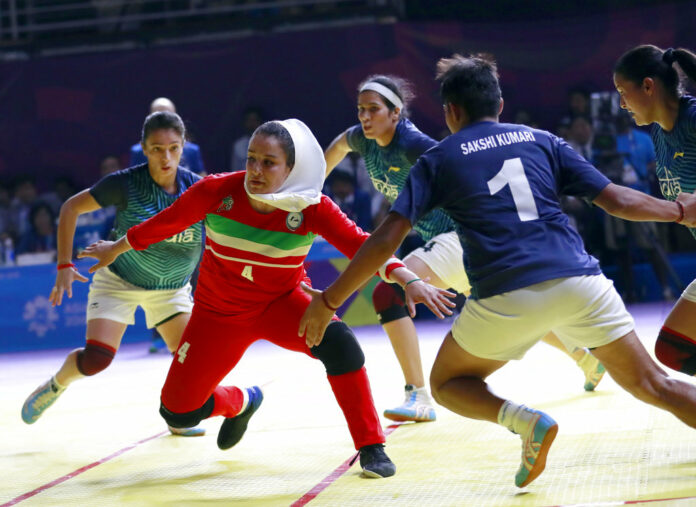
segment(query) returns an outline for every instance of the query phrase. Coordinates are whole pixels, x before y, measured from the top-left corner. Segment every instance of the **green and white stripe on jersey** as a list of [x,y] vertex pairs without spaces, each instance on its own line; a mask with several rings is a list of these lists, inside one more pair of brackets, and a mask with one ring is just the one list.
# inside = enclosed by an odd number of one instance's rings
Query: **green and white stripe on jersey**
[[[316,236],[314,233],[300,234],[266,230],[257,228],[240,222],[213,214],[208,214],[205,220],[207,238],[213,243],[212,248],[208,248],[215,255],[221,258],[265,266],[290,267],[297,267],[302,264],[309,251]],[[259,259],[260,255],[271,259]]]

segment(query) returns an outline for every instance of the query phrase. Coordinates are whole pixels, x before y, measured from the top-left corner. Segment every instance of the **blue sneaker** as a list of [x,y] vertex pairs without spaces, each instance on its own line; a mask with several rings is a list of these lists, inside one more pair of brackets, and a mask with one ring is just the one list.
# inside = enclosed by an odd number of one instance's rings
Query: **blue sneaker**
[[243,436],[247,428],[248,422],[251,417],[259,408],[263,400],[263,394],[259,386],[254,386],[246,389],[248,396],[248,404],[244,411],[233,417],[229,418],[225,418],[220,428],[217,440],[218,447],[223,450],[231,448],[239,442]]
[[187,437],[204,436],[207,431],[203,428],[196,427],[188,428],[175,428],[171,426],[168,426],[169,430],[172,435],[179,436]]
[[584,391],[594,391],[604,375],[606,371],[605,367],[601,363],[590,351],[586,351],[586,354],[577,362],[578,366],[582,369],[585,377]]
[[545,467],[547,455],[550,447],[558,431],[558,425],[551,417],[542,412],[529,409],[534,415],[533,419],[530,421],[527,434],[523,436],[521,464],[515,476],[515,485],[521,488],[526,486],[542,473]]
[[394,421],[404,421],[427,422],[436,421],[436,415],[430,397],[424,387],[416,390],[415,386],[409,384],[405,386],[405,399],[403,404],[393,409],[388,409],[384,411],[384,417]]
[[28,424],[33,424],[41,416],[43,412],[55,402],[65,389],[65,387],[59,388],[53,381],[53,377],[39,386],[26,400],[22,408],[21,415],[24,422]]

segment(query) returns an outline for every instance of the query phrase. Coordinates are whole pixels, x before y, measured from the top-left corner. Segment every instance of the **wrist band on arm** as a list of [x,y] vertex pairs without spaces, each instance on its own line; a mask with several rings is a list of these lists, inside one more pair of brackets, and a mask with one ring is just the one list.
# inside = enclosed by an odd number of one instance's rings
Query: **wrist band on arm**
[[337,311],[339,307],[334,307],[330,305],[326,297],[325,292],[326,291],[322,291],[321,293],[321,297],[324,304],[327,308],[335,312],[336,311]]
[[684,208],[683,204],[679,201],[673,201],[678,205],[679,209],[679,212],[680,214],[678,219],[674,221],[677,223],[681,223],[684,218],[685,211]]
[[75,266],[75,264],[71,263],[64,263],[66,264],[61,264],[57,265],[57,270],[61,270],[67,268],[74,268]]
[[406,287],[410,284],[414,282],[421,281],[421,279],[419,278],[415,278],[407,282],[404,286],[405,287]]

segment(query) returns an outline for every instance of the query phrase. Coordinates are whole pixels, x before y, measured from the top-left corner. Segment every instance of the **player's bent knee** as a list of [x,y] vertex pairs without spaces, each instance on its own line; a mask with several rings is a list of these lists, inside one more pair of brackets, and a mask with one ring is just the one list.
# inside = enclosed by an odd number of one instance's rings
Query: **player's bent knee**
[[404,317],[408,317],[408,313],[405,306],[405,294],[402,288],[397,284],[393,284],[380,281],[375,287],[372,296],[373,303],[375,310],[379,317],[380,323],[384,325],[389,322],[400,319]]
[[666,327],[661,327],[655,347],[655,354],[659,361],[666,366],[677,371],[693,376],[696,372],[696,341],[686,336],[676,332]]
[[204,419],[210,417],[214,407],[214,396],[211,395],[210,397],[202,407],[192,411],[184,413],[175,413],[171,411],[161,403],[159,412],[169,426],[176,428],[190,428],[196,426]]
[[364,354],[352,331],[344,322],[338,321],[333,321],[328,326],[321,342],[319,345],[311,348],[311,352],[313,356],[322,361],[326,369],[328,375],[339,375],[359,370],[364,364]]
[[87,340],[85,348],[79,351],[77,355],[77,368],[82,375],[91,376],[102,371],[108,367],[112,361],[116,353],[116,349],[100,342],[92,340]]

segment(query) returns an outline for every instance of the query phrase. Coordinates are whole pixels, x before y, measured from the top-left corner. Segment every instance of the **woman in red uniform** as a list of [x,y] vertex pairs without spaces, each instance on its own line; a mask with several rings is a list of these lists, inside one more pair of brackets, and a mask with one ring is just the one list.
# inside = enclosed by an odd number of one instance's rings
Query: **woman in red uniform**
[[[208,417],[220,415],[225,417],[218,436],[218,445],[222,450],[231,447],[241,439],[249,419],[260,405],[264,395],[258,387],[243,389],[218,385],[255,340],[265,339],[282,347],[304,353],[323,362],[334,394],[346,418],[365,476],[386,477],[395,474],[395,467],[383,450],[385,440],[373,402],[362,351],[350,329],[335,317],[319,344],[310,348],[297,332],[300,318],[311,298],[300,282],[310,283],[302,264],[315,237],[319,234],[351,258],[368,236],[343,214],[331,200],[320,193],[325,171],[325,163],[321,148],[307,126],[298,120],[266,122],[256,130],[249,143],[246,172],[211,175],[193,186],[171,206],[156,216],[130,229],[127,235],[115,242],[100,242],[86,249],[84,254],[100,260],[90,271],[106,266],[120,254],[132,248],[139,250],[170,237],[196,221],[205,220],[206,248],[201,265],[193,312],[163,388],[160,413],[172,427],[189,427]],[[425,302],[436,314],[450,313],[446,292],[423,283],[396,259],[390,259],[379,272],[385,280],[401,283],[414,300]]]

